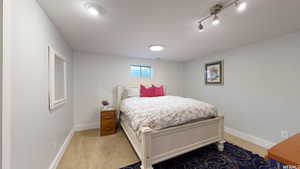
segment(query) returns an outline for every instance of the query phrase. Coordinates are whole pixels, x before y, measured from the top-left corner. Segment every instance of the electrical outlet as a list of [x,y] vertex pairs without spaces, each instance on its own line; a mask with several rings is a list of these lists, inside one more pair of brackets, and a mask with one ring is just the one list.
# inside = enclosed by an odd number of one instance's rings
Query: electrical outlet
[[289,132],[285,130],[282,130],[281,133],[281,137],[286,139],[289,138]]

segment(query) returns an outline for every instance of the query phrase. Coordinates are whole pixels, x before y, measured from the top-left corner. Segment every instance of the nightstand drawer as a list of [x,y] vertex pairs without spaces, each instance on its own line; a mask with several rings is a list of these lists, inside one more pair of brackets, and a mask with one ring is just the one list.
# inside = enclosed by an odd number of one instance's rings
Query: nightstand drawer
[[106,114],[101,116],[102,121],[109,120],[113,120],[114,119],[114,115]]
[[115,130],[115,126],[111,126],[113,125],[109,126],[103,126],[102,129],[102,133],[103,131],[106,132],[114,132]]
[[101,128],[101,134],[100,132],[101,136],[103,136],[113,134],[116,132],[116,128],[115,121],[111,120],[109,121],[102,121]]
[[113,119],[109,119],[111,120],[101,120],[101,127],[114,126],[115,126],[115,120]]
[[115,116],[115,111],[105,111],[101,112],[101,117],[108,116],[113,116],[111,117]]

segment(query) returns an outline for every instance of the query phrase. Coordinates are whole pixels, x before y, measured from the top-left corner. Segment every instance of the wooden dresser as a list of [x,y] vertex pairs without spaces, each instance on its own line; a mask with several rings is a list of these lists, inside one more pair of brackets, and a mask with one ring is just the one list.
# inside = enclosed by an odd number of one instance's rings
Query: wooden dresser
[[110,135],[116,133],[116,110],[114,109],[110,109],[108,110],[102,110],[100,113],[100,125],[101,123],[100,130],[100,134],[101,136],[105,136]]
[[300,169],[300,133],[276,145],[270,149],[268,150],[268,154],[267,158],[269,158],[277,161],[287,165],[293,166],[298,169]]

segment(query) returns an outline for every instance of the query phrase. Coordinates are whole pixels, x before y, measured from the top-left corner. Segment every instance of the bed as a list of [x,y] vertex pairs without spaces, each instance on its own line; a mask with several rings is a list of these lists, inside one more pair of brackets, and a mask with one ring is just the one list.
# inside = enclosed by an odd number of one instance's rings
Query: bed
[[128,98],[128,87],[118,86],[117,89],[117,97],[118,111],[121,112],[120,119],[120,124],[127,136],[141,161],[141,169],[153,169],[152,166],[157,163],[177,156],[199,148],[211,144],[216,143],[218,150],[223,152],[224,146],[224,116],[217,112],[215,107],[209,104],[191,99],[174,96],[165,96],[157,98]]

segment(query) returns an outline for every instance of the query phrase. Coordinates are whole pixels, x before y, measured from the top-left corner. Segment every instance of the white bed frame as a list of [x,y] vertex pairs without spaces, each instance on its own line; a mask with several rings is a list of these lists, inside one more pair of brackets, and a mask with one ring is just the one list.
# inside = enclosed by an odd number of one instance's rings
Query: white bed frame
[[[140,169],[153,169],[152,165],[188,152],[213,143],[217,143],[218,150],[223,152],[224,148],[224,116],[219,116],[212,119],[182,125],[161,130],[152,130],[151,128],[147,127],[142,128],[141,137],[141,141],[136,135],[136,134],[127,122],[128,121],[121,121],[121,125],[126,134],[140,159],[142,164]],[[124,92],[125,88],[121,86],[117,86],[117,103],[119,106],[124,96]]]

